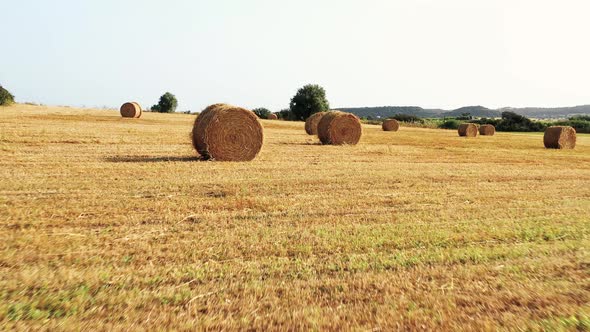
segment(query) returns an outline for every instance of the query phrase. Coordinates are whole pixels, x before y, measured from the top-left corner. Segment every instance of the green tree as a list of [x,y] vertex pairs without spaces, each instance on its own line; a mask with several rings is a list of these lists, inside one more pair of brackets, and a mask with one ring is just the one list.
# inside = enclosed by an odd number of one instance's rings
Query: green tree
[[0,85],[0,105],[9,105],[13,103],[14,103],[14,97],[9,91],[5,89]]
[[157,112],[164,113],[172,113],[176,110],[178,102],[175,96],[169,92],[166,92],[165,94],[161,96],[159,102],[155,105],[151,107],[152,110]]
[[256,108],[252,110],[259,118],[263,119],[267,119],[268,117],[271,113],[268,109],[264,108]]
[[301,88],[291,100],[290,105],[290,110],[295,120],[305,120],[311,115],[318,112],[329,111],[329,105],[324,88],[318,85],[309,84]]

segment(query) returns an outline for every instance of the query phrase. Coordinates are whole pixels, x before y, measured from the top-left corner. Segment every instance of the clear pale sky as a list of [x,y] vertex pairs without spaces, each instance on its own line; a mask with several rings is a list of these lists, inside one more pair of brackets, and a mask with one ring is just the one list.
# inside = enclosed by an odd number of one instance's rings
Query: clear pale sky
[[127,100],[135,100],[149,108],[167,90],[179,98],[179,111],[189,110],[197,111],[212,103],[225,102],[251,108],[264,106],[274,111],[286,107],[297,89],[306,83],[317,83],[325,88],[332,107],[407,105],[450,109],[468,105],[482,105],[493,108],[507,106],[570,106],[590,103],[590,0],[301,0],[297,1],[275,0],[160,0],[2,0],[1,7],[0,83],[10,90],[20,102],[31,101],[53,105],[118,106]]

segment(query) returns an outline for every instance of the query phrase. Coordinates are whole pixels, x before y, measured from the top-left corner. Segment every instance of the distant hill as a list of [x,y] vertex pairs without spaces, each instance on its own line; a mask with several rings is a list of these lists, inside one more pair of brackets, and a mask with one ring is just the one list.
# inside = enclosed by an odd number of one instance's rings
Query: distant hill
[[537,118],[567,118],[576,115],[590,115],[590,105],[582,105],[571,107],[545,108],[532,107],[522,108],[517,108],[507,107],[495,110],[480,106],[468,106],[459,108],[454,110],[432,109],[426,109],[416,106],[386,106],[378,107],[336,108],[339,110],[355,114],[360,117],[385,118],[393,116],[396,114],[409,114],[424,118],[430,118],[456,117],[468,112],[475,117],[486,117],[491,118],[496,117],[500,117],[502,112],[509,111],[528,117]]
[[590,115],[590,105],[582,105],[580,106],[569,107],[549,108],[537,108],[533,107],[521,108],[514,108],[508,107],[497,110],[501,112],[509,111],[529,117],[536,118],[565,118],[570,117],[576,115]]
[[453,111],[445,112],[440,115],[443,117],[456,117],[460,116],[465,113],[469,113],[471,116],[478,117],[485,117],[492,118],[501,116],[501,112],[496,110],[489,109],[485,107],[481,106],[469,106],[465,107],[462,107]]
[[352,113],[360,117],[386,118],[392,116],[396,114],[407,114],[425,118],[430,117],[439,117],[446,110],[436,109],[425,109],[421,107],[413,106],[384,106],[382,107],[373,107],[351,108],[336,108],[339,110]]

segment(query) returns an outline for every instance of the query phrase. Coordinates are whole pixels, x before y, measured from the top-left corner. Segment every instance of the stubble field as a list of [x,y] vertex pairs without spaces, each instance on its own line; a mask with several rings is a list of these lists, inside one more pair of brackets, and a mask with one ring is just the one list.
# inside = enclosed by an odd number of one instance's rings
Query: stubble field
[[453,131],[402,127],[398,133],[382,132],[380,127],[367,125],[358,146],[324,146],[303,131],[303,123],[262,120],[266,141],[260,156],[250,163],[199,162],[189,140],[194,116],[145,113],[141,119],[122,119],[117,112],[17,105],[0,109],[0,329],[94,329],[157,330],[161,329],[352,330],[542,330],[590,330],[590,135],[579,135],[576,150],[544,150],[541,133],[498,133],[495,137],[461,138]]

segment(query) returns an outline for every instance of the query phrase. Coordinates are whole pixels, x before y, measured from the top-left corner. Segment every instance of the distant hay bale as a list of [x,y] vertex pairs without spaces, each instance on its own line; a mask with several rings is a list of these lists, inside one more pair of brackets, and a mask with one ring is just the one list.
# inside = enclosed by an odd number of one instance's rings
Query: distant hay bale
[[354,114],[336,111],[328,112],[324,115],[322,117],[317,127],[318,136],[323,144],[339,145],[346,144],[354,145],[358,143],[362,134],[362,128],[360,120]]
[[317,128],[319,123],[322,118],[327,112],[317,112],[308,117],[305,123],[305,130],[308,135],[316,135],[318,134],[318,130]]
[[478,129],[476,125],[472,123],[462,123],[458,128],[458,130],[459,136],[466,137],[476,137],[478,132]]
[[496,131],[494,126],[489,124],[484,124],[479,127],[479,131],[480,135],[491,136],[493,136],[494,135]]
[[129,118],[137,118],[141,117],[142,113],[142,109],[140,105],[136,102],[126,102],[121,106],[120,111],[122,117]]
[[383,131],[398,131],[398,130],[400,126],[399,122],[395,119],[388,119],[383,122],[382,127]]
[[546,129],[544,135],[544,144],[546,148],[557,149],[574,149],[576,144],[576,131],[573,127],[567,126],[553,126]]
[[278,118],[278,116],[276,114],[272,113],[270,113],[267,118],[269,120],[277,120]]
[[224,104],[215,104],[206,108],[197,118],[194,123],[192,134],[192,142],[194,147],[203,158],[221,161],[248,161],[254,159],[261,149],[263,144],[263,129],[256,115],[252,112],[243,108]]

